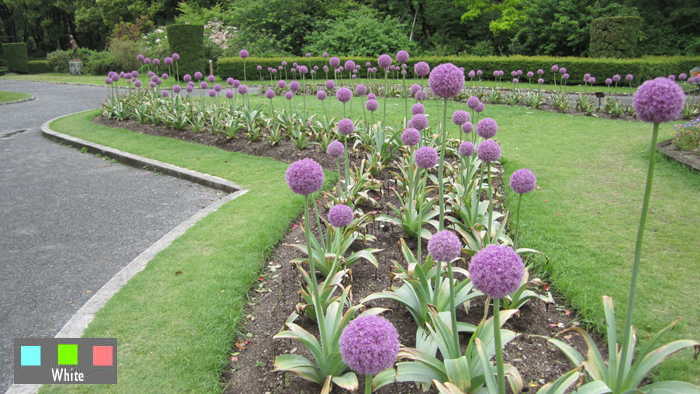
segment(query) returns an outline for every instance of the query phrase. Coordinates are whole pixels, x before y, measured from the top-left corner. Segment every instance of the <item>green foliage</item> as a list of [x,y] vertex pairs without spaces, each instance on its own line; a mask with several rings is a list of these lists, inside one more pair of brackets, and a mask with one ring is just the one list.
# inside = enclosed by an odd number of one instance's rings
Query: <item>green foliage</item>
[[203,25],[169,25],[166,29],[171,52],[176,52],[180,54],[181,58],[178,63],[180,75],[191,74],[195,72],[204,70],[206,64],[203,41]]
[[138,69],[140,65],[137,59],[136,60],[137,55],[141,53],[143,48],[140,42],[127,39],[117,38],[113,38],[110,42],[109,50],[111,53],[119,69],[126,71]]
[[590,28],[590,39],[589,54],[593,57],[606,57],[625,58],[639,56],[638,45],[639,37],[639,33],[642,21],[640,17],[630,16],[621,16],[619,17],[607,17],[594,19],[591,23]]
[[334,20],[328,20],[321,23],[318,29],[307,37],[307,44],[304,48],[304,52],[310,52],[318,55],[326,51],[333,53],[340,53],[350,56],[375,56],[382,53],[394,53],[401,49],[413,50],[416,44],[409,40],[408,27],[396,18],[388,16],[382,17],[375,11],[366,7],[343,15]]
[[75,51],[71,50],[59,50],[51,52],[47,55],[47,61],[48,61],[52,71],[62,73],[69,73],[69,61],[75,59],[80,59],[85,64],[87,64],[89,59],[97,52],[86,48],[79,48]]
[[32,74],[43,73],[47,73],[52,71],[52,68],[47,60],[32,60],[27,62],[28,69],[28,73]]
[[673,139],[673,142],[675,146],[682,150],[689,151],[700,149],[700,120],[696,119],[696,120],[676,127],[676,133]]
[[8,43],[2,45],[3,49],[3,53],[8,65],[8,72],[28,73],[28,62],[27,45],[24,43]]
[[121,70],[118,62],[114,55],[108,51],[95,51],[84,63],[83,68],[84,66],[83,72],[85,73],[97,75],[103,75],[110,71],[119,71]]

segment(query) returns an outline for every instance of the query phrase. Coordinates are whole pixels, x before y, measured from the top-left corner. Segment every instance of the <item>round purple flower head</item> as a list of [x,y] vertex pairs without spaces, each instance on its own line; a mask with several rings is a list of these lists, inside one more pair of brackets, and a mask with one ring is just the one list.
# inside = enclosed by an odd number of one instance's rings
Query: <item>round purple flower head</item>
[[412,106],[412,114],[414,115],[419,114],[423,114],[425,113],[425,109],[423,104],[419,103],[417,103]]
[[413,128],[406,128],[403,132],[401,136],[401,139],[404,145],[410,146],[414,146],[415,145],[420,141],[420,137],[421,137],[420,133],[417,129]]
[[476,72],[474,70],[470,70],[467,75],[471,79],[475,78],[476,74]]
[[467,112],[462,110],[458,110],[453,113],[452,118],[453,123],[460,126],[469,121],[470,119],[470,114]]
[[234,94],[233,90],[231,89],[227,89],[225,92],[225,94],[226,98],[231,99],[233,98]]
[[477,154],[480,160],[487,162],[491,162],[499,160],[501,156],[501,150],[499,144],[493,140],[489,139],[479,144],[477,148]]
[[285,92],[285,95],[284,95],[287,100],[291,100],[294,96],[294,92],[291,91],[291,90],[287,90],[289,91]]
[[528,79],[530,79],[534,77],[534,73],[532,71],[528,71],[526,75]]
[[634,107],[639,119],[646,122],[659,123],[666,122],[678,119],[684,106],[686,97],[681,87],[676,83],[667,78],[660,77],[655,79],[646,81],[638,88],[634,95]]
[[188,93],[192,93],[192,92],[194,88],[195,87],[191,84],[188,84],[186,90]]
[[162,97],[166,98],[170,95],[168,90],[162,90],[161,93]]
[[352,222],[353,216],[353,210],[349,206],[342,204],[337,204],[330,208],[328,215],[328,220],[331,225],[335,227],[342,227],[346,226]]
[[338,158],[342,156],[344,152],[344,145],[340,142],[336,140],[333,140],[328,146],[326,152],[328,155],[334,158]]
[[323,101],[327,96],[327,95],[324,89],[319,89],[316,94],[317,99]]
[[245,49],[241,49],[239,53],[240,58],[246,59],[245,58],[249,57],[249,52]]
[[551,66],[551,71],[553,72],[557,72],[559,70],[559,66],[555,64]]
[[373,93],[368,93],[367,97],[369,101],[370,100],[376,100],[376,95]]
[[420,91],[416,93],[415,98],[418,101],[423,101],[427,99],[428,97],[426,92],[424,91]]
[[544,74],[544,70],[543,69],[539,69],[535,72],[539,75],[543,75]]
[[613,82],[614,81],[610,78],[606,78],[604,82],[605,82],[606,85],[610,86]]
[[368,90],[366,86],[362,84],[358,84],[355,88],[355,95],[360,96],[362,96],[366,94]]
[[470,108],[475,109],[480,103],[480,101],[478,97],[474,96],[470,96],[467,101],[467,104]]
[[539,78],[537,81],[538,84],[544,84],[544,82],[545,82],[543,78]]
[[194,73],[194,76],[195,80],[201,80],[203,78],[203,74],[200,72],[198,71]]
[[562,74],[566,74],[568,70],[564,67],[562,67],[559,69],[559,73]]
[[221,91],[222,90],[222,86],[220,84],[216,84],[214,87],[214,89],[217,93]]
[[502,245],[489,245],[474,255],[471,260],[469,266],[472,282],[476,288],[488,296],[496,299],[500,299],[516,291],[520,286],[523,276],[524,270],[524,266],[522,261],[518,254],[510,247]]
[[363,375],[374,375],[394,365],[400,346],[398,333],[395,327],[383,317],[375,315],[367,315],[355,319],[348,324],[343,331],[340,338],[340,351],[342,358],[346,365],[356,372]]
[[158,85],[154,82],[152,81],[150,83],[149,81],[149,86],[150,88],[154,88]]
[[145,58],[146,57],[142,54],[138,54],[136,58],[137,58],[137,61],[142,62]]
[[351,90],[347,88],[343,87],[343,88],[338,89],[336,93],[336,97],[340,102],[345,103],[351,100],[353,95]]
[[614,76],[613,74],[612,80],[615,82],[619,82],[621,80],[621,76],[619,74],[615,74]]
[[336,68],[340,65],[340,59],[337,57],[331,57],[329,60],[329,65],[330,63],[331,67]]
[[180,87],[182,86],[175,84],[177,85],[173,85],[172,89],[174,93],[178,94],[179,93],[180,93],[182,88]]
[[627,74],[625,77],[625,80],[628,81],[632,81],[634,78],[635,77],[631,74]]
[[596,78],[592,76],[589,79],[589,83],[591,84],[595,84],[596,82]]
[[140,80],[136,80],[134,83],[134,85],[136,88],[140,88],[142,86],[142,82]]
[[192,76],[189,74],[185,74],[183,77],[183,81],[188,82],[190,82],[192,80]]
[[153,60],[152,58],[152,63],[156,65],[160,65],[160,59],[156,58],[154,58]]
[[462,245],[458,237],[451,230],[442,230],[432,235],[428,243],[428,252],[435,261],[444,262],[449,262],[461,256]]
[[215,76],[213,75],[209,75],[207,78],[208,81],[210,82],[214,82],[215,80]]
[[279,80],[277,84],[278,88],[282,89],[286,88],[286,81],[282,80]]
[[354,125],[351,119],[345,118],[339,121],[337,125],[338,132],[346,136],[350,134],[354,131]]
[[262,70],[262,66],[261,65],[257,65],[256,68],[257,71],[261,71]]
[[525,169],[520,169],[514,172],[513,173],[510,178],[510,186],[516,193],[521,194],[527,193],[535,189],[536,185],[536,178],[534,174],[531,170],[524,168]]
[[108,84],[112,84],[113,82],[112,78],[108,77],[105,79],[105,83]]
[[409,123],[411,127],[415,128],[420,131],[428,127],[428,119],[426,115],[424,114],[414,114]]
[[438,158],[438,152],[433,148],[429,146],[425,146],[418,149],[414,154],[414,158],[416,163],[419,168],[428,169],[433,167],[437,164]]
[[173,63],[173,59],[170,57],[165,57],[164,59],[164,63],[168,65],[172,64]]
[[217,94],[216,90],[212,89],[211,88],[208,92],[209,97],[215,97]]
[[355,69],[356,65],[354,61],[352,60],[346,60],[344,64],[344,69],[347,70],[351,70]]
[[408,52],[404,50],[401,50],[397,52],[396,57],[397,61],[405,64],[409,59],[409,54]]
[[430,67],[428,63],[422,61],[417,63],[414,66],[414,73],[419,76],[423,77],[427,76],[430,72]]
[[421,91],[422,87],[418,84],[414,84],[410,86],[410,90],[411,96],[415,96],[416,93],[420,91]]
[[231,84],[232,87],[234,88],[238,88],[241,84],[239,80],[234,79],[232,83]]
[[206,81],[202,81],[200,84],[200,88],[203,89],[207,89],[208,87],[208,83]]
[[473,153],[474,147],[472,143],[468,141],[463,141],[459,146],[458,151],[459,155],[464,156],[471,156]]
[[242,84],[238,87],[238,93],[241,94],[247,94],[248,90],[248,87],[246,85]]
[[304,195],[308,195],[317,191],[321,188],[324,180],[324,175],[322,167],[315,161],[309,158],[305,158],[294,162],[287,168],[285,175],[286,182],[292,191],[298,194]]
[[180,54],[176,52],[172,54],[171,55],[171,56],[173,60],[173,61],[177,61],[180,60]]
[[495,120],[491,118],[484,118],[478,122],[477,127],[477,134],[483,138],[487,139],[491,138],[496,135],[497,129],[498,131],[498,126]]
[[687,75],[686,73],[681,73],[678,75],[678,79],[682,80],[686,80],[688,76]]
[[388,70],[392,63],[392,58],[387,54],[383,54],[378,57],[378,65],[382,68],[386,70],[387,68]]
[[429,84],[431,89],[434,94],[440,97],[445,98],[453,97],[460,93],[464,86],[464,72],[459,68],[450,63],[445,63],[434,68],[430,74],[429,79]]
[[373,99],[368,99],[366,103],[365,104],[366,109],[371,112],[376,111],[378,108],[378,104],[377,100]]
[[300,85],[298,81],[292,81],[289,85],[290,90],[294,92],[298,91],[300,87]]
[[335,84],[333,80],[327,80],[325,83],[326,88],[330,90],[334,89],[335,88]]
[[273,89],[269,88],[268,88],[265,94],[266,98],[271,99],[273,99],[275,96],[276,95]]
[[465,122],[462,126],[462,131],[466,134],[471,133],[473,129],[473,124],[470,122]]

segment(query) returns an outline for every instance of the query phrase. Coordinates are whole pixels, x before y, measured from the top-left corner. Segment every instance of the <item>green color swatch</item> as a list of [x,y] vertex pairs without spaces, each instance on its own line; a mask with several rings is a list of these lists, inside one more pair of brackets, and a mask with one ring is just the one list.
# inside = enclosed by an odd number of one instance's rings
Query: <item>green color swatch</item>
[[57,357],[58,365],[78,365],[78,344],[57,344]]

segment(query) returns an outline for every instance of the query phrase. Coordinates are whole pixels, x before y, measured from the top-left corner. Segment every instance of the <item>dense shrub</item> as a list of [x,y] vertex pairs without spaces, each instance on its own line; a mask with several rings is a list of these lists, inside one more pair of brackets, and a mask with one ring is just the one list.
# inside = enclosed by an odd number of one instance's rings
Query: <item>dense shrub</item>
[[9,72],[28,73],[28,60],[27,45],[24,43],[8,43],[3,45],[3,54],[7,62]]
[[102,51],[98,52],[94,52],[83,65],[83,73],[99,75],[103,75],[110,71],[122,70],[115,56],[110,51]]
[[109,50],[120,70],[136,70],[140,65],[136,56],[142,52],[142,44],[136,41],[123,38],[114,38],[110,41]]
[[640,30],[642,19],[635,16],[621,16],[617,17],[606,17],[594,19],[591,23],[590,28],[590,36],[589,55],[593,57],[605,57],[626,58],[639,56],[638,44],[640,35]]
[[59,50],[51,52],[47,55],[47,60],[53,72],[68,73],[69,71],[69,61],[76,59],[80,59],[84,64],[88,63],[89,58],[97,52],[86,48],[80,48],[74,51],[72,50]]
[[[518,56],[502,57],[494,56],[462,56],[458,57],[411,57],[409,64],[409,76],[412,76],[413,64],[424,60],[433,66],[447,61],[464,68],[466,72],[479,69],[483,70],[483,79],[493,79],[493,70],[504,70],[508,77],[504,80],[510,80],[510,71],[520,69],[525,72],[540,69],[545,70],[544,79],[549,83],[552,77],[551,66],[557,64],[567,68],[570,75],[569,84],[582,82],[584,73],[590,73],[596,77],[599,84],[603,84],[605,78],[618,74],[624,75],[631,72],[635,77],[635,85],[643,80],[670,74],[688,73],[689,69],[700,63],[700,57],[650,57],[631,59],[593,58],[572,57]],[[318,57],[254,58],[247,59],[247,79],[258,79],[258,74],[255,70],[256,65],[262,65],[264,69],[278,66],[283,59],[290,64],[295,62],[312,67],[317,64],[320,68],[327,63],[329,59]],[[217,73],[223,77],[243,78],[243,61],[237,57],[219,58]],[[365,64],[368,60],[376,67],[376,58],[352,57],[362,68],[359,77],[365,77]],[[325,74],[320,69],[318,78],[325,78]],[[270,78],[265,71],[262,78]],[[381,71],[376,75],[383,77]],[[350,58],[341,58],[342,61]]]
[[48,61],[46,60],[32,60],[28,62],[28,73],[33,74],[44,73],[48,73],[53,71]]
[[171,52],[175,52],[179,53],[181,57],[178,64],[180,75],[191,74],[197,71],[203,71],[206,64],[203,41],[203,25],[168,25],[166,29]]

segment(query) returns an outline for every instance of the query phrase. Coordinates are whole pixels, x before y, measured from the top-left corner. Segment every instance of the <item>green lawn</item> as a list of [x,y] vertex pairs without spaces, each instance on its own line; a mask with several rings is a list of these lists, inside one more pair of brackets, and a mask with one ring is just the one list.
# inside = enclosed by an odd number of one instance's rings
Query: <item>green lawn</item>
[[[270,159],[225,151],[215,148],[164,137],[157,137],[96,125],[90,121],[98,111],[89,111],[53,122],[51,127],[58,131],[130,152],[228,179],[251,191],[228,203],[195,225],[152,261],[106,304],[87,329],[84,337],[115,337],[119,344],[119,376],[117,385],[44,386],[43,392],[90,392],[101,391],[127,393],[160,392],[220,392],[219,380],[222,368],[226,365],[234,333],[251,284],[255,281],[268,253],[287,231],[290,223],[303,210],[303,199],[289,191],[283,177],[288,164]],[[329,182],[335,179],[334,173],[329,173]]]
[[26,93],[6,91],[0,91],[0,103],[4,103],[17,101],[29,98],[31,97],[31,95]]

